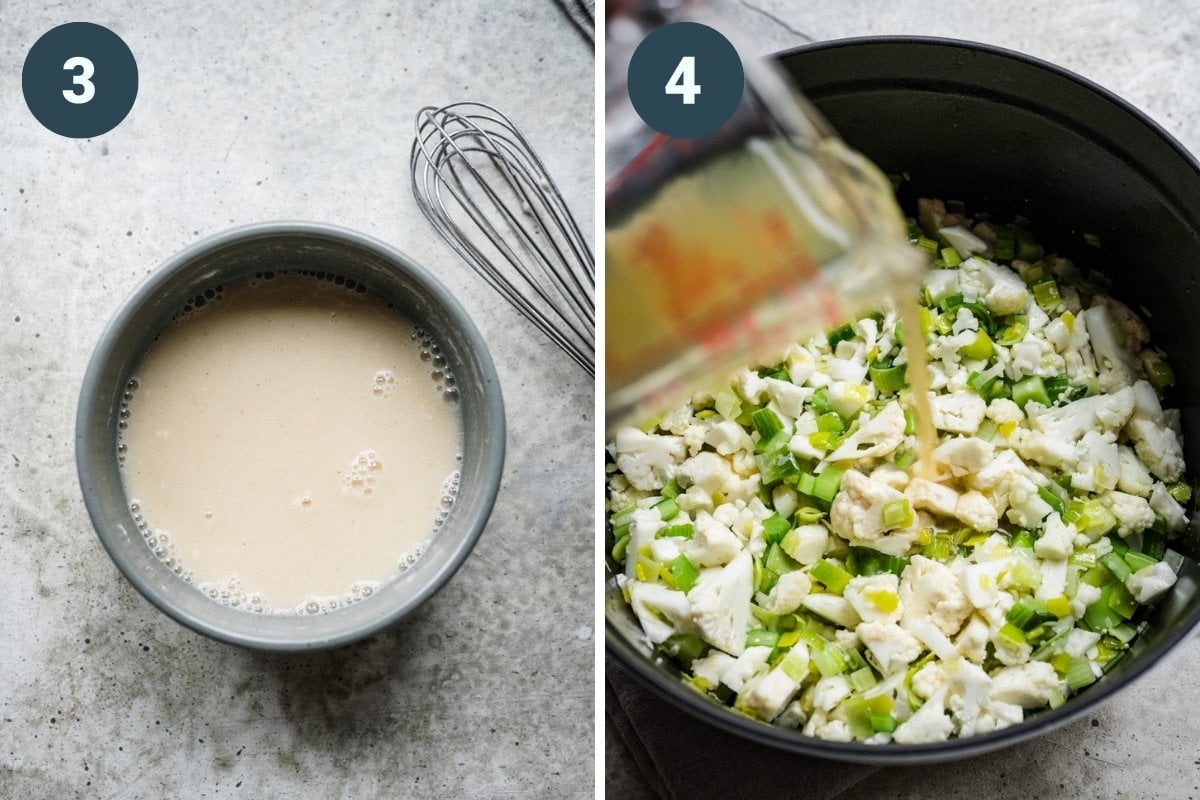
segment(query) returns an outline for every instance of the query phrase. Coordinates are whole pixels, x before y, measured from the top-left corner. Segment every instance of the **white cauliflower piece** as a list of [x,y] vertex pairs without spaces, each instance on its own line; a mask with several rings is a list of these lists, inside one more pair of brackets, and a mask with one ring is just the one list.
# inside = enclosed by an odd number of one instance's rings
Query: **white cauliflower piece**
[[1014,476],[1009,491],[1008,498],[1011,506],[1006,515],[1009,521],[1022,528],[1035,529],[1041,526],[1042,522],[1053,510],[1051,506],[1040,497],[1034,482],[1023,476]]
[[1072,474],[1072,482],[1073,488],[1089,492],[1097,492],[1115,488],[1120,478],[1121,470],[1116,434],[1110,431],[1101,431],[1093,430],[1085,433],[1080,440],[1077,452],[1079,456]]
[[969,390],[959,390],[947,394],[930,396],[931,412],[934,426],[939,430],[955,433],[972,434],[977,431],[986,413],[987,405],[979,395]]
[[1081,618],[1085,612],[1087,608],[1099,600],[1101,596],[1101,592],[1099,588],[1086,583],[1080,582],[1074,596],[1070,602],[1070,609],[1072,617]]
[[899,602],[899,578],[891,573],[883,573],[874,575],[853,577],[847,584],[842,595],[864,622],[891,623],[899,622],[903,610]]
[[840,489],[833,501],[830,511],[830,522],[833,530],[844,538],[868,542],[879,539],[889,530],[883,520],[882,509],[886,503],[905,498],[900,492],[885,484],[872,480],[856,470],[848,470],[843,475]]
[[1138,603],[1143,604],[1154,603],[1164,595],[1176,582],[1176,576],[1170,565],[1165,562],[1161,561],[1136,571],[1126,579],[1125,585]]
[[1106,392],[1113,392],[1133,384],[1137,374],[1137,359],[1121,345],[1117,337],[1118,326],[1106,305],[1097,304],[1079,314],[1076,323],[1077,327],[1081,323],[1085,326],[1095,358],[1099,373],[1100,386]]
[[733,386],[742,397],[754,404],[760,404],[767,389],[767,385],[764,379],[751,369],[745,369],[738,373],[733,382]]
[[989,402],[986,413],[987,417],[998,424],[1013,423],[1019,424],[1025,417],[1019,405],[1010,399],[1004,398],[998,398]]
[[1154,475],[1167,482],[1178,480],[1184,472],[1184,465],[1181,446],[1178,438],[1170,428],[1156,421],[1137,416],[1128,423],[1126,430],[1130,437],[1135,443],[1135,449],[1138,456]]
[[828,532],[824,526],[816,523],[798,526],[785,537],[784,549],[787,554],[802,565],[809,566],[816,563],[823,555],[828,545]]
[[[805,674],[800,675],[799,679],[792,677],[781,663],[747,687],[738,699],[740,706],[748,710],[761,719],[771,721],[780,714],[795,695]],[[797,643],[785,658],[808,661],[807,647],[802,643]]]
[[704,442],[714,448],[719,455],[728,456],[740,451],[745,452],[753,452],[755,443],[745,429],[734,420],[724,420],[713,425],[707,431]]
[[977,472],[991,461],[996,450],[990,442],[972,436],[970,437],[953,437],[940,444],[933,452],[934,459],[948,466],[954,476],[959,477]]
[[973,254],[984,253],[988,248],[988,243],[962,225],[956,225],[941,228],[937,231],[938,235],[946,240],[962,257],[966,258]]
[[694,566],[702,568],[726,565],[743,549],[743,542],[731,529],[706,512],[700,511],[696,515],[693,525],[693,537],[684,547],[684,553]]
[[797,570],[781,575],[769,594],[766,606],[770,612],[781,615],[790,613],[799,608],[804,598],[812,588],[810,577],[804,572]]
[[941,662],[935,660],[929,662],[914,673],[911,684],[914,692],[919,696],[926,699],[932,696],[941,689],[948,686],[949,677]]
[[737,663],[737,659],[719,650],[710,650],[707,655],[692,662],[690,669],[693,675],[706,681],[709,686],[714,688],[721,682],[721,678],[724,673]]
[[952,716],[958,721],[961,733],[969,735],[975,731],[976,723],[988,700],[992,682],[989,676],[981,667],[967,660],[957,660],[948,664],[947,671],[950,677],[951,687],[947,696]]
[[645,491],[659,490],[673,477],[678,465],[686,456],[686,445],[681,437],[648,434],[635,427],[626,427],[618,430],[615,439],[615,450],[617,467],[626,477],[633,487]]
[[698,634],[709,644],[735,656],[743,653],[750,621],[750,602],[753,595],[753,560],[748,550],[743,550],[723,568],[702,571],[695,585],[687,595],[694,626]]
[[832,408],[843,418],[847,420],[853,419],[862,409],[868,399],[868,391],[866,387],[858,384],[845,381],[835,381],[828,387],[828,401]]
[[741,692],[747,682],[766,671],[772,648],[765,646],[753,646],[745,649],[722,674],[720,681],[735,692]]
[[802,597],[801,604],[804,608],[833,623],[848,629],[855,629],[861,621],[854,609],[842,596],[826,593],[810,593]]
[[[633,511],[630,517],[630,538],[626,547],[627,552],[636,554],[644,547],[649,546],[655,539],[659,530],[665,525],[659,512],[652,508],[638,508]],[[636,577],[636,558],[626,558],[626,576],[631,580]]]
[[900,585],[900,598],[903,608],[904,621],[927,618],[946,636],[955,634],[973,609],[962,590],[958,578],[950,568],[936,561],[920,555],[914,555],[903,573]]
[[944,516],[954,516],[960,496],[958,492],[951,488],[922,478],[911,478],[905,490],[905,494],[914,508],[926,510]]
[[1152,510],[1163,518],[1170,531],[1179,531],[1185,527],[1187,521],[1185,509],[1168,492],[1165,485],[1161,483],[1156,483],[1151,493],[1149,503]]
[[1084,630],[1080,628],[1073,628],[1068,634],[1062,645],[1063,651],[1072,657],[1077,658],[1084,656],[1091,648],[1098,644],[1101,638],[1101,633]]
[[849,724],[844,720],[829,717],[824,712],[814,711],[805,724],[803,730],[804,734],[829,741],[848,742],[854,740]]
[[672,590],[661,584],[645,582],[635,580],[628,584],[631,605],[649,641],[656,644],[677,633],[691,632],[692,628],[687,598],[682,591]]
[[832,710],[851,693],[851,689],[846,675],[836,675],[834,676],[820,678],[814,686],[812,694],[812,701],[814,708],[827,712]]
[[1152,526],[1155,520],[1154,512],[1150,504],[1145,498],[1119,491],[1111,491],[1099,496],[1100,502],[1111,510],[1117,521],[1117,533],[1123,537],[1146,529]]
[[827,371],[830,378],[834,381],[846,381],[861,385],[865,383],[869,365],[864,358],[859,357],[851,358],[834,358],[829,359],[827,365]]
[[1126,445],[1118,445],[1118,454],[1120,474],[1117,485],[1121,491],[1142,496],[1147,496],[1151,493],[1154,481],[1149,471],[1137,456],[1132,448]]
[[1073,551],[1073,544],[1077,531],[1074,525],[1063,522],[1059,513],[1055,512],[1050,514],[1046,521],[1044,534],[1035,542],[1034,548],[1036,553],[1043,558],[1053,560],[1064,560],[1070,556]]
[[922,643],[917,638],[897,624],[880,622],[863,622],[856,628],[856,632],[866,648],[870,651],[883,674],[887,675],[904,668],[919,657],[924,648]]
[[1045,661],[1033,661],[1017,666],[1008,666],[997,671],[992,677],[990,699],[1020,706],[1027,709],[1039,708],[1048,705],[1051,697],[1060,687],[1061,683],[1053,666]]
[[1019,276],[1011,270],[978,257],[973,257],[965,260],[959,267],[961,288],[964,296],[979,298],[995,313],[1002,315],[1015,314],[1024,311],[1031,298],[1029,291]]
[[659,563],[669,563],[683,553],[683,546],[689,541],[681,537],[664,537],[654,539],[650,544],[652,558]]
[[790,345],[784,356],[786,362],[789,378],[794,385],[804,385],[816,369],[816,361],[811,351],[797,343]]
[[945,713],[945,702],[947,687],[943,687],[931,697],[907,720],[898,726],[893,735],[893,741],[902,744],[915,744],[939,741],[945,741],[954,729],[954,723]]
[[954,642],[954,647],[962,657],[978,664],[982,664],[986,657],[986,649],[989,633],[989,625],[982,617],[972,614],[961,630]]
[[960,292],[958,269],[932,269],[927,272],[924,281],[924,286],[934,304],[939,303],[946,298]]
[[905,439],[905,422],[903,410],[897,400],[888,404],[850,436],[845,439],[827,458],[831,461],[854,460],[865,458],[880,458],[893,452]]
[[676,477],[681,487],[696,486],[708,494],[719,492],[727,493],[735,490],[742,480],[735,472],[727,459],[713,452],[701,452],[683,462],[677,470]]
[[989,531],[994,530],[998,527],[999,515],[994,505],[980,492],[972,490],[961,495],[956,504],[954,516],[965,525],[977,531]]
[[768,393],[783,413],[794,419],[802,415],[805,411],[804,404],[811,397],[815,390],[810,387],[799,386],[789,381],[785,381],[774,378],[764,378]]

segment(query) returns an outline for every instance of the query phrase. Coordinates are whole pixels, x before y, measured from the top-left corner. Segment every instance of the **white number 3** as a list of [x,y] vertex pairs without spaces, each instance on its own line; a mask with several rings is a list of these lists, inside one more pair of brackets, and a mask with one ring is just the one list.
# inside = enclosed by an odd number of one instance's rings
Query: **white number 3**
[[68,59],[63,65],[63,69],[69,72],[77,69],[81,72],[72,76],[72,83],[78,88],[74,90],[63,90],[62,94],[67,101],[74,104],[86,104],[95,96],[95,87],[90,79],[94,74],[94,64],[90,59],[79,56]]
[[695,83],[695,58],[691,56],[686,56],[681,59],[667,83],[665,87],[665,93],[669,95],[681,95],[683,104],[688,105],[695,105],[695,96],[701,93],[701,86]]

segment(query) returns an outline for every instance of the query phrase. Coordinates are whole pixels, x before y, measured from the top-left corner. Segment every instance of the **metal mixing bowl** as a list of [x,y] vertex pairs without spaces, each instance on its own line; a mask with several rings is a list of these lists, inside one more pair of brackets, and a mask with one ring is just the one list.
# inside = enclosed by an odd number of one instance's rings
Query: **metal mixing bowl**
[[[163,264],[125,300],[101,337],[84,377],[77,416],[76,459],[85,504],[103,545],[129,582],[159,609],[183,625],[218,640],[255,649],[293,651],[336,647],[368,636],[405,617],[436,592],[466,559],[487,522],[499,487],[505,448],[505,418],[499,383],[488,350],[470,318],[444,286],[404,254],[368,236],[329,225],[278,221],[237,228],[196,243]],[[209,289],[263,270],[318,270],[356,280],[435,336],[457,381],[463,440],[460,490],[448,517],[417,562],[362,601],[317,615],[260,615],[221,605],[175,574],[151,550],[135,524],[121,479],[117,450],[118,416],[124,387],[152,341],[189,299]]]

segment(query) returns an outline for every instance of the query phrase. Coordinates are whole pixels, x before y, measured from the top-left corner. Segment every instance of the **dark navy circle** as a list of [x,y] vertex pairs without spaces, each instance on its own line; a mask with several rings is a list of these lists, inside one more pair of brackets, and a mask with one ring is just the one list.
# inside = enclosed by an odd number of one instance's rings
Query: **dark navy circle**
[[[711,27],[693,22],[676,22],[655,30],[640,43],[630,61],[627,78],[629,96],[638,115],[653,129],[668,136],[688,138],[704,136],[716,130],[730,118],[740,103],[745,87],[743,66],[736,49],[723,35]],[[688,86],[699,87],[699,92],[692,92]],[[690,74],[685,59],[691,58]],[[684,101],[690,94],[691,102]]]
[[70,138],[90,138],[104,134],[118,125],[132,109],[138,90],[138,71],[133,54],[121,38],[105,27],[89,22],[73,22],[56,27],[40,37],[27,54],[22,73],[22,89],[27,104],[34,117],[44,126],[55,133]]

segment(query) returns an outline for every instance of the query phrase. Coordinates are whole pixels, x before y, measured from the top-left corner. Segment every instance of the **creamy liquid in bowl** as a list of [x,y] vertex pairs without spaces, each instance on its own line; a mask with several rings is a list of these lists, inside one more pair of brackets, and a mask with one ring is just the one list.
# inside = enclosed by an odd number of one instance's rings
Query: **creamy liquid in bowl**
[[432,336],[353,282],[320,274],[267,272],[197,298],[158,336],[134,374],[121,411],[119,452],[130,506],[150,545],[175,570],[221,602],[256,611],[318,612],[359,600],[412,563],[444,519],[457,493],[462,446],[456,387]]

